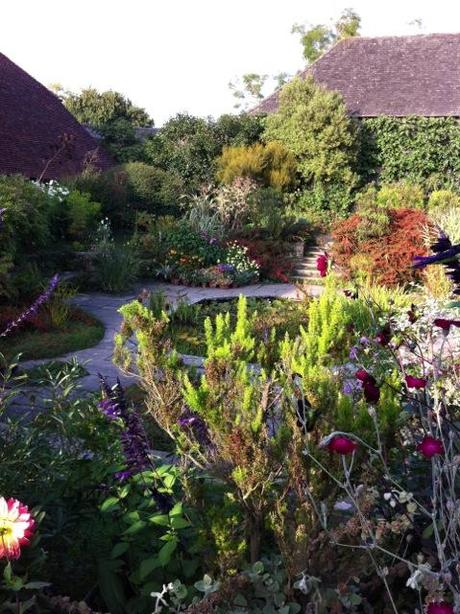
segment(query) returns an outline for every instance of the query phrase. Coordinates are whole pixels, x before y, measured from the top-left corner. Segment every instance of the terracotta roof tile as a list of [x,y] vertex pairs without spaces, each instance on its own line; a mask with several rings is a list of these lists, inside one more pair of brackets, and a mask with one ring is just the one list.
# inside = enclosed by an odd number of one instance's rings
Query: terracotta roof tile
[[[303,76],[312,75],[319,84],[342,94],[350,114],[359,117],[369,117],[382,115],[399,116],[411,115],[441,117],[460,116],[460,34],[431,34],[414,36],[369,38],[363,37],[350,38],[340,42],[299,75]],[[278,110],[278,90],[264,100],[254,109],[253,113],[269,113]]]
[[65,108],[57,96],[29,75],[0,52],[0,173],[7,174],[20,173],[33,178],[38,178],[46,168],[44,178],[48,179],[77,174],[81,171],[86,160],[90,158],[102,171],[113,165],[110,157],[96,141]]

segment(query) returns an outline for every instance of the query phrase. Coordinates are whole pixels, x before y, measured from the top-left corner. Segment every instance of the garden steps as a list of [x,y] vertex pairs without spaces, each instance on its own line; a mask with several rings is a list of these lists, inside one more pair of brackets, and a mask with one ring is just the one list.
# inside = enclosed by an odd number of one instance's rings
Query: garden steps
[[320,235],[317,239],[315,244],[306,246],[304,256],[295,260],[294,259],[292,273],[290,277],[293,282],[300,283],[305,283],[308,285],[322,285],[322,280],[316,266],[317,258],[327,252],[332,248],[332,239],[330,235]]

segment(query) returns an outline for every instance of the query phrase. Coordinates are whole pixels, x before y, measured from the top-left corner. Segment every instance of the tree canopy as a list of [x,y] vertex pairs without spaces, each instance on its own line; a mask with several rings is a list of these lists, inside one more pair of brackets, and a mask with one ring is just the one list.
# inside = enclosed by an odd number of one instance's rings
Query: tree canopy
[[337,42],[341,40],[359,35],[361,20],[360,16],[353,9],[349,8],[344,10],[338,19],[332,27],[327,26],[323,24],[319,24],[312,26],[308,26],[300,24],[295,24],[291,31],[300,35],[303,52],[304,57],[308,64],[314,62],[333,46]]
[[295,78],[281,90],[279,110],[267,117],[264,137],[266,141],[277,141],[281,143],[297,157],[299,170],[308,184],[345,184],[351,187],[355,182],[355,176],[353,171],[357,145],[356,131],[354,125],[347,115],[345,104],[340,94],[328,90],[318,85],[310,77],[306,79]]

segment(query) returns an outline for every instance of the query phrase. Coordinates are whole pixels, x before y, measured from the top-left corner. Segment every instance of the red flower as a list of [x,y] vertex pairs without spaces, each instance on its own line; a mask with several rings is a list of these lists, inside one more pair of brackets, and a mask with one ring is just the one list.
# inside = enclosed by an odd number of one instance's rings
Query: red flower
[[325,277],[327,274],[329,266],[329,257],[327,253],[325,251],[325,253],[317,257],[316,262],[316,267],[319,272],[321,277]]
[[425,436],[422,441],[417,448],[420,453],[426,458],[431,459],[433,456],[445,453],[444,452],[444,447],[442,441],[431,436]]
[[375,378],[364,369],[360,369],[355,373],[355,377],[362,382],[362,387],[365,398],[367,402],[372,403],[378,403],[380,396],[380,391]]
[[378,343],[383,346],[387,346],[390,342],[391,336],[391,331],[389,327],[390,326],[386,326],[377,334],[376,339],[377,343]]
[[438,318],[433,321],[434,325],[441,328],[444,332],[448,333],[450,329],[451,326],[460,327],[460,322],[459,320],[455,320]]
[[454,610],[452,605],[451,605],[446,602],[433,602],[428,605],[427,614],[453,614]]
[[347,455],[352,453],[358,448],[358,444],[354,441],[347,437],[342,435],[339,435],[334,437],[328,444],[328,449],[332,452],[343,455]]
[[405,378],[406,384],[408,388],[421,389],[425,388],[427,384],[427,379],[414,377],[408,374]]
[[407,313],[409,321],[412,324],[416,322],[418,318],[415,309],[415,304],[414,306],[412,303],[411,308]]
[[355,373],[355,377],[363,383],[367,381],[373,381],[375,384],[375,378],[371,375],[365,370],[364,369],[360,369]]
[[374,403],[372,404],[378,403],[380,396],[380,391],[378,387],[375,383],[370,380],[364,382],[362,386],[365,398],[368,403]]

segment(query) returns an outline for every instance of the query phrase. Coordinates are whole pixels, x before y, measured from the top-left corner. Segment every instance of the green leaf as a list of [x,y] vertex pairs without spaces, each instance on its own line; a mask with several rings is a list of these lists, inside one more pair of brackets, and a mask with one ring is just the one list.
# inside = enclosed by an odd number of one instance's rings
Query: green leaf
[[253,568],[254,573],[260,574],[264,572],[264,564],[260,561],[256,561],[258,562],[254,563]]
[[149,521],[155,524],[162,526],[169,526],[170,524],[170,519],[168,515],[154,515],[149,518]]
[[242,607],[246,607],[248,605],[247,602],[246,598],[241,594],[237,594],[234,599],[233,601],[234,605]]
[[36,581],[27,582],[24,586],[25,589],[32,590],[40,590],[47,587],[51,586],[51,584],[47,582]]
[[119,508],[119,499],[116,497],[109,497],[109,498],[105,500],[102,504],[100,508],[101,512],[106,513],[114,510]]
[[168,474],[163,478],[163,482],[166,488],[171,489],[174,484],[176,480],[176,478],[174,475]]
[[180,517],[173,517],[171,520],[171,524],[172,528],[177,529],[185,528],[191,526],[190,522],[184,518]]
[[433,524],[429,524],[424,530],[422,534],[423,539],[428,539],[432,536],[434,532],[434,528]]
[[177,539],[173,539],[173,540],[166,542],[164,546],[160,550],[158,554],[158,558],[162,566],[166,566],[171,559],[172,554],[175,550],[177,546]]
[[170,517],[183,515],[182,514],[183,510],[183,507],[182,502],[177,502],[174,507],[170,510],[169,515]]
[[126,552],[129,548],[129,543],[127,542],[120,542],[114,546],[111,552],[111,558],[116,558],[120,556]]
[[3,578],[4,578],[6,582],[10,582],[12,578],[12,567],[10,562],[8,562],[4,569],[3,574]]
[[146,527],[147,523],[143,520],[139,520],[132,525],[125,531],[124,531],[123,535],[131,535],[136,533],[140,531]]
[[159,557],[151,557],[142,561],[139,568],[139,574],[141,579],[144,580],[152,571],[161,566],[160,558]]

